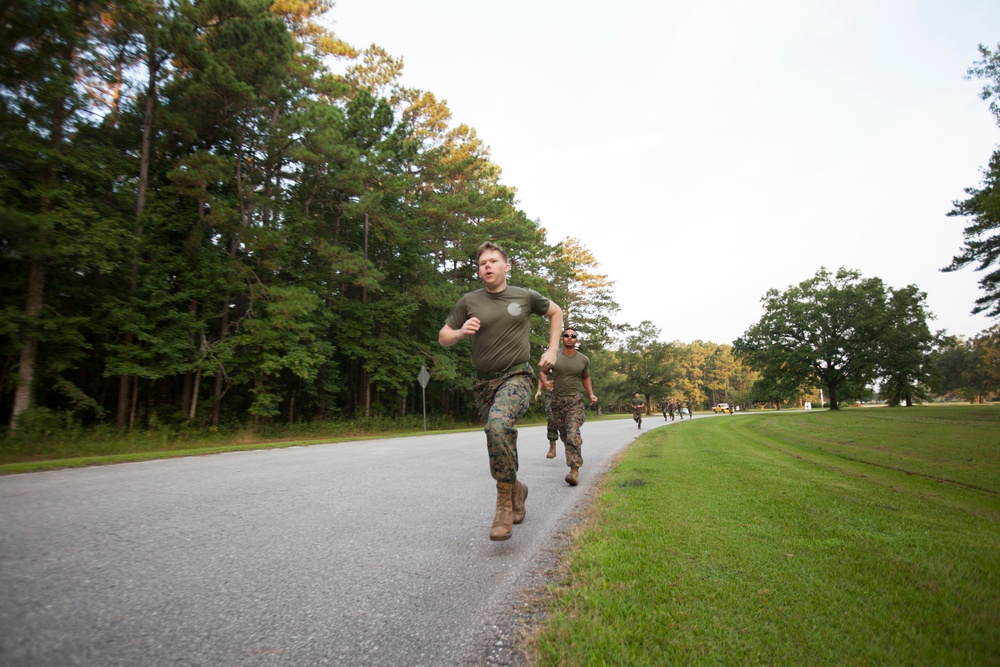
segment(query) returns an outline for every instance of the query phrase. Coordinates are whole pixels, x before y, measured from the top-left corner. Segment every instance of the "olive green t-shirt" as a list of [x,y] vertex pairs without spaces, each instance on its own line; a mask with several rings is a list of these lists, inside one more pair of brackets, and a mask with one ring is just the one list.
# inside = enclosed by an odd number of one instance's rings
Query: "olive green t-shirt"
[[567,356],[561,348],[557,354],[554,370],[554,379],[553,396],[568,397],[579,395],[582,388],[582,378],[589,375],[589,358],[578,351],[573,356]]
[[480,329],[470,337],[473,363],[478,373],[492,373],[502,371],[530,359],[530,317],[532,313],[543,316],[548,312],[550,301],[536,291],[508,285],[503,291],[495,294],[482,289],[467,293],[460,299],[446,319],[446,325],[453,329],[460,329],[469,318],[475,317],[480,320]]

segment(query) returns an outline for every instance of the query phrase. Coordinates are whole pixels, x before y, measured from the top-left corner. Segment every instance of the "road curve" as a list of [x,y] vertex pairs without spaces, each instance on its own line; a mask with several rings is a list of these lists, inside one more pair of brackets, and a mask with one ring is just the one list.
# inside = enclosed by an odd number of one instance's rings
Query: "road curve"
[[547,460],[544,427],[520,428],[520,479],[529,485],[526,518],[506,543],[487,540],[496,496],[482,433],[440,434],[193,457],[0,477],[0,664],[9,666],[306,665],[460,665],[515,664],[510,618],[522,590],[538,583],[555,544],[615,455],[639,435],[666,422],[654,414],[638,430],[630,419],[586,423],[583,429],[585,462],[577,488],[566,485],[562,444],[557,459]]

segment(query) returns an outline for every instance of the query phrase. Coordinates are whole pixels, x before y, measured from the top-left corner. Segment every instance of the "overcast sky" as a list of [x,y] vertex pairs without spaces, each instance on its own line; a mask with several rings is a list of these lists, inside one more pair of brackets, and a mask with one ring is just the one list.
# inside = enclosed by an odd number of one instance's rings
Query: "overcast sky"
[[360,49],[374,42],[404,61],[403,85],[429,91],[448,102],[454,121],[474,127],[503,172],[503,182],[518,189],[519,207],[543,226],[551,243],[573,235],[591,250],[614,285],[622,322],[653,321],[664,341],[732,343],[762,316],[761,298],[769,288],[784,289],[814,275],[818,269],[848,267],[897,287],[915,284],[928,295],[932,329],[971,337],[997,322],[969,314],[980,292],[976,271],[939,272],[960,250],[966,219],[945,216],[967,188],[982,185],[982,171],[1000,140],[1000,129],[978,94],[983,82],[963,79],[982,43],[995,50],[1000,40],[1000,3],[996,0],[760,0],[569,2],[549,0],[339,0],[329,17],[338,36]]

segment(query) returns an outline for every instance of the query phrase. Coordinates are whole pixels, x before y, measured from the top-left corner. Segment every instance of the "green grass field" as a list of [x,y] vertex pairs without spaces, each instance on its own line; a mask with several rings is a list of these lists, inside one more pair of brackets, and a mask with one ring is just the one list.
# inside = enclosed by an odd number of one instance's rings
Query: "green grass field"
[[606,477],[590,517],[580,529],[560,583],[547,591],[545,620],[534,630],[528,646],[533,665],[1000,665],[1000,406],[848,410],[837,412],[747,414],[692,421],[651,432],[632,445],[615,470]]

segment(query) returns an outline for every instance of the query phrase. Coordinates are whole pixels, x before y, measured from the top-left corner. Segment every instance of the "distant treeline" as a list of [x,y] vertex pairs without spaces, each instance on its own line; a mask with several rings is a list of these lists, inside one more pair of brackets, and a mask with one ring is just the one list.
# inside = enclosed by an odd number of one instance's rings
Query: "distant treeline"
[[[500,182],[501,171],[472,127],[452,124],[449,109],[431,93],[400,86],[401,64],[375,45],[360,53],[316,22],[331,2],[251,0],[76,2],[16,1],[3,5],[0,65],[0,204],[1,410],[14,418],[32,410],[54,411],[85,423],[113,423],[123,428],[190,420],[206,423],[312,419],[363,414],[399,415],[422,409],[416,376],[423,365],[432,373],[427,402],[431,410],[469,412],[471,367],[467,345],[444,351],[435,339],[450,307],[475,281],[475,250],[482,241],[495,238],[515,257],[514,283],[538,289],[566,305],[580,271],[565,251],[573,243],[549,244],[543,229],[516,206],[516,190]],[[575,313],[596,322],[615,308],[607,293]]]
[[[402,62],[375,45],[359,52],[318,22],[333,4],[328,0],[121,0],[116,2],[13,0],[0,7],[0,361],[0,413],[13,427],[32,416],[128,429],[170,424],[262,424],[340,418],[405,416],[423,409],[417,375],[426,366],[433,378],[426,390],[428,412],[472,418],[470,346],[438,347],[437,333],[458,296],[476,287],[475,249],[488,238],[501,243],[514,259],[511,283],[539,290],[559,303],[593,362],[595,388],[604,406],[640,391],[649,399],[683,398],[703,409],[723,400],[748,404],[764,400],[750,391],[758,378],[725,345],[662,343],[653,323],[617,324],[612,281],[599,272],[597,259],[573,237],[551,244],[539,222],[528,217],[474,129],[453,122],[448,107],[432,93],[401,86]],[[792,400],[810,390],[799,383],[766,400]],[[543,320],[533,334],[534,360],[547,338]]]

